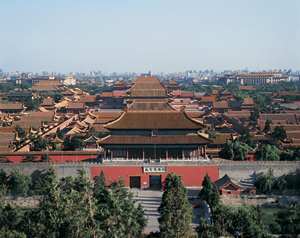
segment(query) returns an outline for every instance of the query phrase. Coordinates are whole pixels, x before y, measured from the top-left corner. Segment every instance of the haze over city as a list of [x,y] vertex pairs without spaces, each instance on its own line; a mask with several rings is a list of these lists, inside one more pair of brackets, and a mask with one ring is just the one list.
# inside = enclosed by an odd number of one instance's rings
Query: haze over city
[[1,31],[0,44],[0,67],[5,71],[27,71],[41,72],[45,70],[65,73],[86,70],[100,70],[104,72],[119,72],[133,71],[139,73],[151,70],[155,73],[207,69],[221,70],[230,69],[247,69],[254,71],[265,69],[289,69],[298,70],[300,59],[300,18],[299,14],[300,2],[296,0],[286,1],[181,1],[70,1],[2,1],[0,5],[1,13],[0,27]]

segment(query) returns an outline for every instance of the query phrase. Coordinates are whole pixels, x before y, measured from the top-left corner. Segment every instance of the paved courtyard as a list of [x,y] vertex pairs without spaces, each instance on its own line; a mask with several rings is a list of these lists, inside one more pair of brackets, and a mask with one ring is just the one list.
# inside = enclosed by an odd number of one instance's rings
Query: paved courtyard
[[[144,209],[146,210],[145,215],[148,219],[148,223],[145,229],[145,232],[158,231],[159,229],[159,225],[158,220],[157,220],[160,215],[157,211],[157,210],[161,203],[162,197],[163,192],[162,192],[158,190],[146,190],[134,189],[130,189],[130,191],[134,193],[134,199],[138,200],[139,202],[143,202]],[[201,218],[202,217],[204,216],[204,209],[202,208],[194,208],[193,210],[194,214],[194,218],[191,225],[195,228],[199,223],[198,212]],[[198,189],[189,189],[188,192],[188,196],[191,197],[197,197],[198,194],[200,190]],[[189,200],[191,204],[200,203],[200,199]]]

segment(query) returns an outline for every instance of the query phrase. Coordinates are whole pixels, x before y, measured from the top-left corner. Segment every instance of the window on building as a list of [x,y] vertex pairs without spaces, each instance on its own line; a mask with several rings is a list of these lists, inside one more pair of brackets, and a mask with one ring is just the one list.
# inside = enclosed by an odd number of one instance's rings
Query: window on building
[[158,131],[159,130],[156,129],[152,130],[152,136],[158,136]]

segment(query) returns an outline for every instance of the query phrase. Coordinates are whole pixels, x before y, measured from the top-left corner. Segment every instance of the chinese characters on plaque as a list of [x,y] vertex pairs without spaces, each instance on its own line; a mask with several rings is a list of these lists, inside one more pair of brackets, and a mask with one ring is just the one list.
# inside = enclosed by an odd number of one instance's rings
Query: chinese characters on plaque
[[152,173],[150,172],[154,173],[158,173],[157,172],[161,173],[165,173],[166,171],[166,167],[162,167],[153,166],[149,167],[143,167],[143,172],[146,173]]

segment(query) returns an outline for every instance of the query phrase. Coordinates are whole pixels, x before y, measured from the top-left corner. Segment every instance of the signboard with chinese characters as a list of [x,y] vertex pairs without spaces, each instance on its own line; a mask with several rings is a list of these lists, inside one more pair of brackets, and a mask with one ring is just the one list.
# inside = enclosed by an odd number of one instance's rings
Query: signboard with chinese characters
[[150,166],[148,167],[143,167],[143,172],[146,173],[163,173],[167,172],[167,168],[166,167]]

